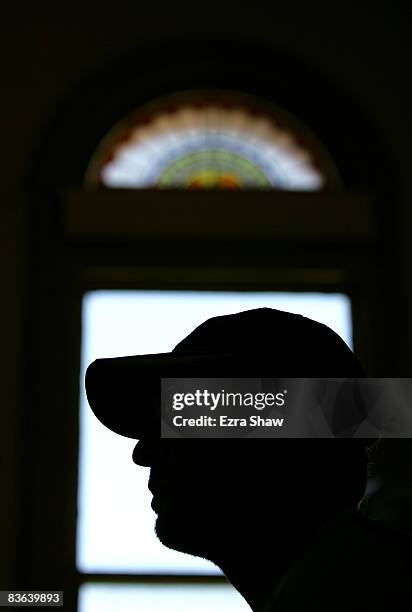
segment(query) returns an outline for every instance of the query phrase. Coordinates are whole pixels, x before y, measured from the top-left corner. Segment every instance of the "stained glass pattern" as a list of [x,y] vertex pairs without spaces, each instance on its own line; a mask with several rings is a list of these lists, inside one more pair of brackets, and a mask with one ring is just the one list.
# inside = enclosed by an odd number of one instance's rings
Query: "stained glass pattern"
[[[310,147],[300,134],[274,117],[237,103],[225,104],[211,100],[199,104],[189,100],[173,106],[157,107],[149,113],[137,113],[118,137],[97,154],[99,170],[98,181],[106,187],[119,188],[246,189],[270,189],[311,191],[323,189],[330,180],[325,164],[320,163],[319,152]],[[90,174],[96,176],[96,161]]]

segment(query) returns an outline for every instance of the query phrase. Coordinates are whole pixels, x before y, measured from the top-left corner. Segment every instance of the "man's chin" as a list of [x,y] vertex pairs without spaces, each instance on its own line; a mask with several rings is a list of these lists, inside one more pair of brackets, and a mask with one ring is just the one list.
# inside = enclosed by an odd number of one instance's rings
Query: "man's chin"
[[173,522],[165,520],[163,517],[157,517],[155,525],[155,532],[158,538],[163,545],[173,550],[184,553],[205,558],[209,558],[204,548],[198,540],[199,538],[199,530],[196,528],[192,530],[187,524],[179,524],[174,521]]

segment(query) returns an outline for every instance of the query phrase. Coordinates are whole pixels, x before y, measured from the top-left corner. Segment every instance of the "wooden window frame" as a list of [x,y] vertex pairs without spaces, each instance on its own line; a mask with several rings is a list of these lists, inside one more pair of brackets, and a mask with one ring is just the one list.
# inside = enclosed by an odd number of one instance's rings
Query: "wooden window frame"
[[[32,298],[34,324],[31,329],[32,353],[28,355],[32,412],[26,421],[25,440],[36,461],[27,466],[28,486],[23,498],[31,506],[23,509],[22,547],[25,551],[20,574],[25,580],[25,588],[62,588],[65,592],[65,606],[76,611],[79,585],[83,582],[220,581],[223,577],[135,576],[116,574],[82,574],[75,569],[76,546],[78,419],[82,297],[87,291],[98,289],[155,289],[309,291],[348,293],[352,304],[354,346],[361,359],[373,367],[381,358],[370,318],[369,304],[379,292],[377,276],[373,273],[376,256],[378,232],[374,219],[374,202],[368,196],[323,193],[243,192],[234,193],[139,190],[104,190],[98,191],[72,190],[60,194],[57,204],[58,213],[56,238],[39,259],[35,273],[35,294]],[[382,320],[382,308],[374,316]],[[53,424],[55,436],[49,435]]]

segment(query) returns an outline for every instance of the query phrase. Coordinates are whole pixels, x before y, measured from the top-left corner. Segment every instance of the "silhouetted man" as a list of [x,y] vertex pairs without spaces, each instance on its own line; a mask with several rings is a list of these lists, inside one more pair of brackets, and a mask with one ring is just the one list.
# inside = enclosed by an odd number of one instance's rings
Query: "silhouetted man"
[[[357,505],[365,490],[367,461],[364,440],[353,439],[160,439],[159,406],[160,377],[360,377],[364,372],[353,354],[339,337],[327,327],[300,316],[269,309],[260,309],[212,319],[201,325],[168,354],[99,360],[90,366],[86,378],[86,388],[90,404],[100,421],[118,433],[139,439],[132,457],[136,464],[150,467],[149,488],[153,494],[152,506],[157,514],[156,532],[161,542],[169,548],[206,558],[217,564],[255,612],[379,610],[395,611],[412,609],[408,537],[360,515]],[[342,416],[345,427],[352,426],[350,409]]]

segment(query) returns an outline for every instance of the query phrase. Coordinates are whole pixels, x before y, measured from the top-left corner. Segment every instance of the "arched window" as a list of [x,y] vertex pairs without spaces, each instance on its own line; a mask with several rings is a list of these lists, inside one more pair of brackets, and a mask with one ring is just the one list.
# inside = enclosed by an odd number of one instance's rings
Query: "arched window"
[[317,191],[336,190],[341,184],[334,163],[324,147],[306,127],[288,113],[256,98],[239,93],[216,90],[212,91],[185,92],[162,98],[142,106],[114,126],[99,145],[89,166],[86,181],[89,186],[102,185],[113,188],[245,189]]
[[[30,271],[32,294],[28,308],[31,344],[27,359],[29,397],[26,438],[27,502],[23,506],[28,526],[37,521],[31,538],[24,537],[24,562],[28,585],[59,584],[63,567],[66,605],[75,611],[78,591],[85,593],[98,581],[108,599],[105,582],[124,589],[138,585],[140,590],[162,581],[186,588],[189,576],[164,576],[113,572],[109,577],[105,569],[77,564],[76,533],[83,507],[78,498],[77,443],[86,430],[78,431],[76,407],[79,397],[80,349],[90,328],[81,306],[94,291],[132,290],[148,296],[151,291],[162,292],[157,304],[163,308],[172,293],[192,292],[197,300],[208,292],[218,299],[230,293],[238,310],[254,292],[267,304],[271,295],[278,305],[281,292],[293,292],[296,296],[316,292],[324,298],[343,293],[347,313],[352,316],[354,346],[371,375],[385,363],[398,336],[389,328],[384,343],[385,322],[398,304],[394,287],[396,252],[390,229],[396,221],[396,208],[388,205],[396,181],[381,140],[356,104],[338,86],[281,50],[239,43],[227,54],[227,40],[193,44],[189,58],[187,37],[179,44],[140,48],[87,81],[63,105],[44,134],[31,173],[33,196]],[[191,586],[202,585],[200,601],[209,582],[224,589],[221,576],[191,576]],[[61,435],[43,435],[57,418]],[[53,469],[51,480],[56,486],[44,488],[45,469]],[[113,334],[115,325],[102,318],[102,327]],[[381,280],[385,279],[387,300],[382,299]],[[121,324],[126,322],[122,312],[114,315]],[[64,539],[61,523],[53,517],[64,517]],[[385,211],[384,223],[379,223],[381,209]],[[122,605],[116,594],[115,609]],[[239,93],[248,83],[248,93]],[[327,315],[333,311],[328,300]]]
[[[293,115],[257,98],[233,91],[191,91],[159,98],[142,105],[109,128],[91,156],[85,176],[86,190],[74,196],[70,207],[74,231],[106,240],[112,235],[116,246],[127,240],[128,257],[139,243],[141,256],[146,246],[159,245],[163,278],[115,281],[114,285],[141,290],[133,291],[86,292],[83,303],[83,367],[100,355],[163,351],[177,342],[181,326],[194,326],[212,314],[222,314],[264,305],[305,314],[329,324],[351,342],[351,302],[334,280],[325,294],[318,283],[314,295],[303,282],[292,282],[293,272],[286,270],[288,294],[279,292],[273,268],[266,265],[273,237],[289,247],[300,233],[309,241],[313,239],[306,229],[315,217],[334,218],[335,198],[342,198],[343,184],[331,155],[321,141]],[[147,497],[146,474],[141,474],[130,499],[130,481],[137,482],[132,465],[129,477],[122,480],[130,441],[117,439],[97,424],[82,394],[80,423],[82,435],[79,475],[77,565],[79,580],[79,611],[84,612],[97,608],[112,611],[108,602],[112,596],[114,606],[145,605],[145,591],[149,593],[154,611],[176,596],[180,611],[201,608],[201,602],[209,600],[208,606],[239,612],[247,607],[214,566],[203,560],[162,549],[155,537],[150,504],[142,501]],[[186,269],[173,266],[159,238],[175,245],[182,240]],[[251,243],[258,252],[260,242],[270,248],[242,266],[241,249]],[[204,243],[209,269],[197,261],[191,242],[197,237]],[[352,206],[345,198],[336,208],[346,215]],[[127,261],[127,274],[140,275],[139,266]],[[228,262],[232,249],[238,243],[239,262]],[[237,193],[192,193],[209,189],[233,191]],[[212,263],[211,252],[222,250],[219,262]],[[122,572],[130,584],[125,590],[120,583]],[[121,344],[122,325],[129,345]],[[342,231],[341,218],[338,214],[335,230]],[[142,324],[138,329],[135,319],[139,311]],[[117,493],[107,500],[107,488]],[[146,581],[149,571],[151,575],[152,590]],[[325,238],[329,240],[331,229],[328,224]],[[147,349],[143,348],[145,333],[148,337]],[[312,193],[280,194],[287,191]],[[122,515],[122,527],[115,524]],[[224,244],[229,236],[230,249]]]

